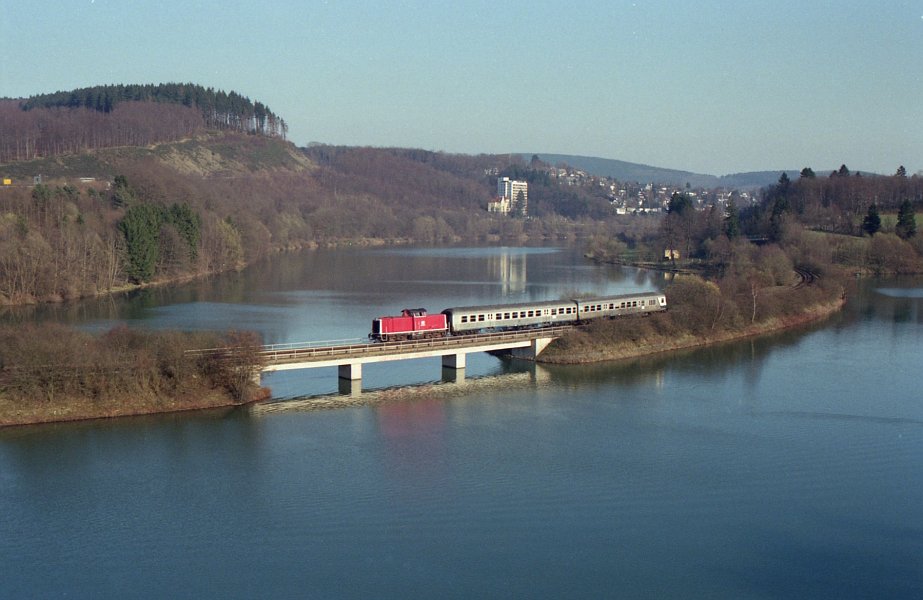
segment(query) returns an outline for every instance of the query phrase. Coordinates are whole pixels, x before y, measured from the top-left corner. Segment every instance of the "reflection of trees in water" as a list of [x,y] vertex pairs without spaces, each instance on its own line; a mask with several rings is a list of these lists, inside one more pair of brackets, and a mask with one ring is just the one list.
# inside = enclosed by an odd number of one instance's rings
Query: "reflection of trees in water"
[[[881,321],[895,323],[923,323],[923,312],[921,308],[923,297],[919,297],[917,291],[923,288],[923,277],[906,277],[886,280],[866,279],[861,280],[848,292],[848,301],[841,315],[841,326],[852,325],[861,321]],[[886,289],[890,292],[879,291]]]
[[696,348],[672,351],[639,358],[582,365],[550,365],[538,364],[537,368],[548,372],[552,382],[566,384],[582,384],[616,385],[628,387],[646,386],[653,384],[659,387],[666,372],[691,373],[707,378],[732,372],[746,365],[746,379],[749,385],[755,385],[759,378],[762,367],[767,357],[775,350],[797,344],[810,329],[800,328],[766,336]]

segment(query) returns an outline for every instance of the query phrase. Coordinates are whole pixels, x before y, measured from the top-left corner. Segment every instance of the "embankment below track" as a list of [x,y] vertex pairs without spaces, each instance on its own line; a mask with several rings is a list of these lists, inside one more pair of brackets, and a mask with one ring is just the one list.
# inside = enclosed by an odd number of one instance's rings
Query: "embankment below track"
[[[845,298],[813,306],[796,315],[773,318],[736,330],[727,330],[696,334],[688,333],[673,336],[653,335],[648,334],[641,337],[628,337],[616,342],[596,342],[590,332],[577,332],[571,336],[555,341],[538,357],[537,362],[549,364],[585,364],[598,362],[631,359],[652,354],[693,348],[734,341],[756,336],[772,334],[783,330],[818,322],[838,312],[845,303]],[[653,315],[645,318],[656,319],[661,315]]]

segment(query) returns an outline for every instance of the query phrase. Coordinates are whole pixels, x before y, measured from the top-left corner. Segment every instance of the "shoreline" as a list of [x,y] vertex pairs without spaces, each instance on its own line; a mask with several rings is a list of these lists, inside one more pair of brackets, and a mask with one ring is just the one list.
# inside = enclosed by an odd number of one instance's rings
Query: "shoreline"
[[618,346],[600,346],[592,347],[576,352],[570,350],[559,356],[554,355],[553,345],[549,346],[550,354],[544,358],[540,355],[535,361],[541,364],[575,365],[614,361],[628,360],[663,353],[709,346],[767,335],[822,321],[842,310],[846,302],[844,297],[836,301],[816,305],[798,314],[787,317],[770,319],[764,323],[753,325],[742,330],[724,332],[711,336],[695,336],[687,335],[677,339],[667,339],[663,338]]
[[[30,416],[19,413],[25,420],[0,420],[0,431],[28,426],[118,418],[244,407],[253,415],[263,415],[286,410],[332,410],[365,406],[376,406],[391,402],[449,398],[463,396],[480,389],[490,389],[494,384],[494,378],[483,380],[474,379],[463,383],[443,383],[406,386],[363,392],[356,396],[328,395],[272,401],[270,388],[262,387],[247,400],[240,402],[212,390],[199,396],[154,400],[159,406],[151,406],[150,402],[134,406],[124,406],[114,399],[99,403],[83,398],[35,412]],[[576,352],[570,350],[556,357],[551,346],[551,355],[535,360],[536,364],[567,366],[626,361],[653,355],[700,348],[773,334],[822,321],[839,312],[846,303],[845,297],[835,301],[819,304],[794,316],[774,319],[742,330],[701,337],[686,336],[676,339],[646,339],[615,346],[591,346]],[[515,374],[525,379],[531,379],[530,374]],[[507,375],[500,384],[509,384]]]
[[[162,406],[150,406],[148,402],[133,406],[123,404],[113,400],[99,402],[86,398],[71,399],[67,402],[39,410],[10,412],[26,418],[23,420],[11,421],[7,419],[0,419],[0,431],[32,426],[148,416],[220,409],[233,409],[264,401],[271,397],[271,389],[262,387],[245,401],[235,401],[226,394],[212,390],[190,398],[153,399]],[[0,398],[0,406],[7,402]]]
[[[473,392],[495,388],[507,389],[513,378],[531,382],[533,375],[528,373],[517,373],[470,380],[463,383],[444,383],[402,386],[380,390],[364,392],[357,396],[345,396],[328,395],[252,403],[248,408],[250,414],[259,416],[288,411],[309,411],[330,410],[381,405],[392,402],[420,401],[461,397]],[[572,366],[627,361],[654,355],[706,347],[773,334],[823,321],[840,311],[846,303],[845,297],[837,301],[816,306],[796,316],[784,319],[776,319],[757,327],[704,339],[693,338],[671,344],[655,344],[644,348],[637,346],[633,349],[622,348],[600,358],[598,348],[593,359],[586,357],[579,360],[542,360],[541,356],[534,362],[539,365]]]
[[[318,242],[313,240],[271,248],[267,253],[251,261],[225,269],[188,273],[168,278],[162,278],[135,284],[127,283],[110,288],[99,289],[94,292],[68,296],[57,294],[40,298],[31,297],[14,301],[0,293],[0,308],[16,309],[44,305],[65,305],[82,301],[116,296],[146,289],[185,284],[249,268],[263,260],[280,254],[316,251],[322,249],[332,249],[353,247],[366,248],[401,247],[425,242],[410,238],[382,238],[365,237],[334,239]],[[494,244],[509,239],[497,235],[489,235],[482,240],[457,237],[441,242],[448,243]],[[522,244],[534,239],[526,235],[521,235],[516,238],[508,240]],[[533,241],[547,241],[553,238],[542,238]]]

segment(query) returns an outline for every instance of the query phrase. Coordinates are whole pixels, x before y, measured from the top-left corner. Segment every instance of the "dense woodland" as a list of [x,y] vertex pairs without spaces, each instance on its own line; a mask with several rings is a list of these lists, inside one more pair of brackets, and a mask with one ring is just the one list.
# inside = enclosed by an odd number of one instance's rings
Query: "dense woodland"
[[[538,157],[527,163],[515,155],[456,155],[422,150],[314,145],[300,150],[284,140],[285,123],[260,102],[184,83],[154,86],[105,86],[0,102],[0,174],[15,182],[0,189],[0,303],[22,303],[76,298],[145,283],[171,280],[238,268],[274,251],[338,243],[560,240],[583,236],[592,238],[591,251],[602,259],[663,264],[665,248],[675,252],[668,266],[728,268],[742,239],[757,237],[779,246],[821,231],[829,235],[807,253],[821,262],[878,272],[920,272],[920,236],[915,235],[914,210],[923,203],[923,178],[899,170],[889,177],[850,173],[845,166],[825,177],[805,168],[794,182],[785,174],[751,206],[703,204],[684,193],[674,196],[666,215],[615,216],[603,185],[562,185]],[[485,209],[501,175],[529,181],[529,217],[489,214]],[[37,174],[44,177],[43,184],[30,185]]]
[[816,177],[811,169],[804,169],[800,178],[793,182],[783,172],[778,183],[761,191],[758,203],[748,206],[698,206],[688,194],[674,194],[656,232],[627,232],[611,237],[599,237],[592,240],[590,252],[600,260],[657,263],[676,268],[723,270],[733,263],[740,250],[753,251],[751,241],[757,241],[756,249],[767,253],[780,248],[798,249],[802,268],[823,270],[824,265],[877,273],[923,273],[923,237],[916,234],[916,209],[923,205],[923,176],[908,177],[902,166],[891,176],[851,174],[845,166],[826,177]]
[[[281,139],[244,134],[211,132],[191,140],[145,148],[117,148],[39,161],[15,162],[0,168],[17,182],[29,182],[33,174],[43,174],[46,184],[8,186],[0,191],[0,304],[76,298],[139,283],[167,280],[237,268],[274,251],[324,244],[386,240],[430,243],[466,240],[560,239],[587,234],[609,235],[625,226],[609,219],[593,218],[606,208],[607,202],[588,191],[566,189],[505,156],[464,156],[413,150],[316,146],[301,151]],[[484,208],[496,189],[496,177],[508,173],[531,178],[530,207],[540,217],[527,219],[488,214]],[[655,218],[635,220],[631,228],[654,231]]]
[[543,359],[558,363],[626,357],[752,335],[816,319],[839,307],[854,273],[895,274],[923,273],[923,237],[917,234],[915,212],[923,200],[923,179],[917,176],[908,178],[902,166],[891,176],[852,175],[845,166],[827,177],[818,177],[807,168],[794,183],[783,172],[777,184],[762,191],[759,204],[746,207],[699,207],[688,194],[675,193],[656,233],[637,236],[596,237],[590,244],[590,253],[599,260],[654,264],[678,271],[675,280],[666,289],[670,311],[646,319],[601,321],[569,334],[551,346]]
[[264,135],[285,138],[288,125],[265,105],[234,92],[226,92],[191,84],[161,84],[157,85],[113,85],[92,87],[35,96],[22,100],[0,99],[0,164],[119,146],[142,146],[185,139],[209,129]]

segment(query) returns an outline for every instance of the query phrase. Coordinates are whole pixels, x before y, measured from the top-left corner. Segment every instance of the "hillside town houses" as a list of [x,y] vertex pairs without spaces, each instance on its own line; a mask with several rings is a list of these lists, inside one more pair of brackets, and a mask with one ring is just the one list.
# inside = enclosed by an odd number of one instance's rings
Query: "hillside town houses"
[[[661,185],[650,183],[621,182],[613,178],[590,175],[585,171],[569,167],[546,167],[547,173],[561,185],[578,187],[597,186],[602,188],[612,207],[614,213],[618,215],[629,215],[665,212],[673,195],[677,193],[685,193],[692,201],[696,209],[703,210],[713,204],[724,211],[732,199],[739,208],[749,205],[756,200],[750,191],[724,188],[708,189],[674,185]],[[528,182],[497,176],[497,195],[486,205],[489,212],[527,216],[528,196]],[[497,175],[497,170],[491,170],[487,175]]]

